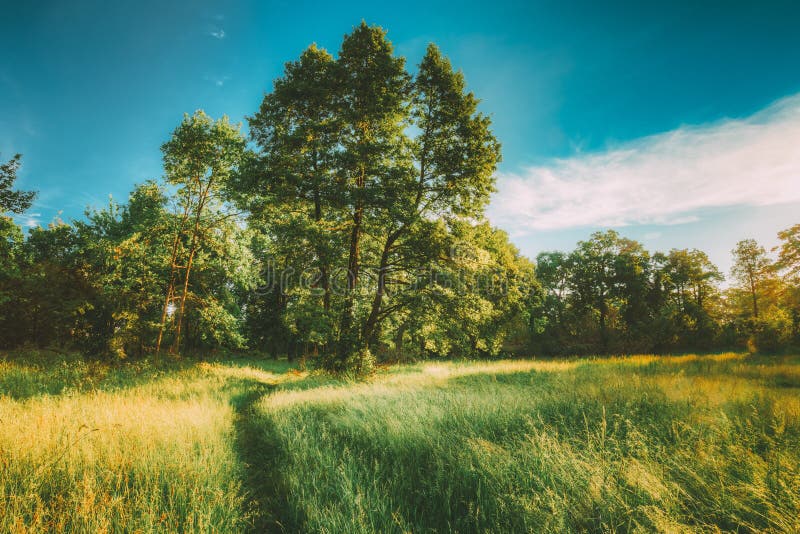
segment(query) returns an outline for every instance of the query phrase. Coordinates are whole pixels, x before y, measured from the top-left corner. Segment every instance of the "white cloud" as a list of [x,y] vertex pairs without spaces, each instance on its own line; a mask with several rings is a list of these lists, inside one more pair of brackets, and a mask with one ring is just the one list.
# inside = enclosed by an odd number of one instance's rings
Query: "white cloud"
[[498,176],[498,189],[489,208],[489,217],[495,223],[516,233],[525,233],[530,230],[547,230],[594,226],[617,227],[638,224],[679,224],[699,220],[702,209],[729,206],[763,206],[800,201],[800,94],[784,99],[745,119],[730,119],[702,126],[688,126],[620,145],[599,153],[577,154],[570,158],[554,160],[548,164]]
[[222,39],[226,36],[224,29],[219,28],[221,29],[210,31],[209,35],[217,39]]

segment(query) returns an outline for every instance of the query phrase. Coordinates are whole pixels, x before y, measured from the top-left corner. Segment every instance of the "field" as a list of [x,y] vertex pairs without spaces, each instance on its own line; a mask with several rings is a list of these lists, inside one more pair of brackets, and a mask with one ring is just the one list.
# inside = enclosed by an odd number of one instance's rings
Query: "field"
[[296,369],[283,361],[239,360],[208,362],[168,362],[160,367],[139,363],[110,366],[47,353],[26,353],[24,359],[9,354],[0,359],[0,532],[222,531],[403,532],[654,532],[800,532],[800,357],[769,358],[740,355],[617,358],[554,361],[432,362],[382,368],[369,380],[352,382]]

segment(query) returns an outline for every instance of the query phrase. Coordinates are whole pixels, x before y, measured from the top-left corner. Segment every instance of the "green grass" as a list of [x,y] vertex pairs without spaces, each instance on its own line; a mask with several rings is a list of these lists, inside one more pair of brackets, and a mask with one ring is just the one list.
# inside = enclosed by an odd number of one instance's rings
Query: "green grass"
[[24,365],[14,358],[0,361],[0,531],[141,531],[484,532],[720,532],[800,532],[800,357],[763,358],[729,355],[658,358],[649,356],[597,360],[431,363],[385,368],[366,381],[353,382],[292,370],[285,362],[235,361],[195,364],[174,362],[158,368],[142,364],[112,367],[72,360]]

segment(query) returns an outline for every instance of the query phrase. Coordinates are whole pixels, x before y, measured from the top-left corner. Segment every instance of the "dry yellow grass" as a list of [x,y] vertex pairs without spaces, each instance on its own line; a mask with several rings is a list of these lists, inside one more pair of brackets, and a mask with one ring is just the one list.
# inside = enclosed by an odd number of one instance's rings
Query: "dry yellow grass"
[[180,373],[139,386],[113,391],[96,391],[56,396],[39,396],[19,401],[0,395],[0,495],[3,499],[0,515],[0,530],[16,532],[71,531],[77,530],[89,532],[175,530],[206,531],[243,523],[240,490],[241,467],[233,446],[235,412],[221,387],[225,384],[211,375]]

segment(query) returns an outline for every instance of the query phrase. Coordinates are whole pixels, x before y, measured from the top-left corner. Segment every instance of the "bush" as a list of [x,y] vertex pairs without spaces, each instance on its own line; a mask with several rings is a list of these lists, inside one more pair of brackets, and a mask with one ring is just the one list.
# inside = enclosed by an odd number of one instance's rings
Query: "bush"
[[792,340],[792,318],[783,310],[777,310],[765,318],[755,323],[751,342],[752,346],[756,351],[764,353],[773,353],[778,352],[789,347]]
[[364,375],[370,373],[374,368],[376,361],[369,348],[362,348],[348,356],[346,363],[346,367],[345,372],[360,375]]

